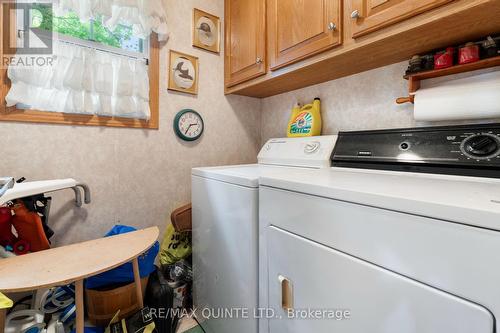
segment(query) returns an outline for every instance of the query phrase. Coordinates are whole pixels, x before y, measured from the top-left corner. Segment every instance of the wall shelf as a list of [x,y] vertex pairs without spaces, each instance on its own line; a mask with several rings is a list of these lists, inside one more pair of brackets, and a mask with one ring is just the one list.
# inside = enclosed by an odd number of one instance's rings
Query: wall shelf
[[500,66],[500,56],[491,58],[485,59],[472,63],[460,65],[456,65],[448,68],[426,71],[404,76],[405,79],[409,81],[409,97],[403,97],[399,98],[395,101],[399,104],[408,103],[414,103],[414,95],[417,90],[420,89],[421,81],[422,80],[430,79],[440,77],[469,72],[477,70]]

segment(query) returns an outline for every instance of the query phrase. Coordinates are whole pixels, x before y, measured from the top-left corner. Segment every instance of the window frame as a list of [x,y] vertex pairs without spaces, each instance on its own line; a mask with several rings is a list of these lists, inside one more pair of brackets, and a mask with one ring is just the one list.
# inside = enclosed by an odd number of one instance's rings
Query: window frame
[[[29,110],[20,109],[15,106],[11,107],[6,106],[5,98],[10,88],[11,84],[7,74],[7,69],[0,69],[0,121],[11,122],[17,122],[40,123],[89,126],[126,127],[130,128],[159,129],[159,87],[160,47],[157,34],[152,32],[149,41],[148,60],[149,88],[149,103],[151,115],[150,120],[143,120],[130,118],[75,114],[42,111],[29,109]],[[7,24],[11,29],[3,29],[0,37],[2,40],[0,45],[2,49],[7,49],[10,38],[16,38],[17,30],[16,20],[10,14],[5,23],[3,13],[4,5],[0,5],[0,25],[4,28]],[[124,52],[114,52],[122,55],[126,50],[110,47]],[[13,3],[8,5],[10,9],[15,9],[15,4]],[[88,41],[88,42],[104,47],[104,44]],[[136,58],[138,53],[133,52]],[[6,35],[10,32],[11,36]],[[71,36],[61,35],[65,37]],[[1,50],[0,54],[4,54]]]

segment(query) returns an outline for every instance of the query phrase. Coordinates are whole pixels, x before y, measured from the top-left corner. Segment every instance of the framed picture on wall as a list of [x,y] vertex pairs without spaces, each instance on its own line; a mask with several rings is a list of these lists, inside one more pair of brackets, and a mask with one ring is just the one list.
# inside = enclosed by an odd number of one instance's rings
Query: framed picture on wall
[[193,56],[172,50],[170,50],[170,54],[168,82],[168,89],[170,90],[182,92],[196,95],[198,92],[198,84],[199,62],[198,58]]
[[210,51],[216,53],[220,53],[220,18],[218,17],[195,8],[193,14],[193,46]]

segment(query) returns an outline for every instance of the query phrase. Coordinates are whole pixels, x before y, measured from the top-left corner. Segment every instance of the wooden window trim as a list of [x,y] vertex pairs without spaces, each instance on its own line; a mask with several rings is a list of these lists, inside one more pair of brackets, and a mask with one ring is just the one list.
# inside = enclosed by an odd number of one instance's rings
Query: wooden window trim
[[[8,78],[6,69],[0,69],[0,121],[15,122],[43,123],[88,126],[126,127],[129,128],[159,129],[159,77],[160,47],[157,34],[152,32],[150,39],[150,56],[148,68],[149,76],[150,106],[151,116],[148,121],[136,119],[117,117],[109,117],[93,115],[86,115],[62,113],[33,110],[20,110],[15,107],[6,107],[5,98],[10,88],[10,81]],[[0,26],[5,26],[4,23],[8,24],[12,27],[14,24],[14,29],[9,29],[15,32],[15,22],[3,22],[3,15],[0,14]],[[2,40],[1,47],[8,40],[5,29],[1,34]]]

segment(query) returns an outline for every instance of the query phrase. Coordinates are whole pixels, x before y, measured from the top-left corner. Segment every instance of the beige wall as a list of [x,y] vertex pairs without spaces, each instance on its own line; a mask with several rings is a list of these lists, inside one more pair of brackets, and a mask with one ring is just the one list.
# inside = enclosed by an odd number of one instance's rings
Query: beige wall
[[[316,97],[320,97],[322,101],[323,134],[335,134],[343,130],[365,130],[391,128],[471,123],[473,121],[438,123],[417,123],[413,118],[413,105],[409,104],[399,105],[395,103],[396,98],[408,95],[408,82],[402,78],[407,66],[407,61],[395,64],[298,90],[267,98],[262,100],[262,116],[261,120],[262,142],[273,137],[280,137],[286,135],[286,129],[292,107],[297,100],[303,104],[309,103]],[[422,82],[423,87],[453,78],[460,78],[486,72],[500,70],[500,67],[486,70],[430,80]],[[478,122],[486,122],[482,120]]]
[[[225,97],[223,93],[223,56],[192,48],[191,43],[192,8],[197,7],[223,18],[223,0],[167,0],[168,23],[172,33],[169,42],[162,48],[160,86],[160,131],[5,123],[0,123],[0,176],[26,177],[30,180],[73,177],[89,184],[93,195],[93,204],[82,209],[74,208],[72,191],[55,194],[51,215],[51,224],[57,232],[57,243],[68,243],[101,236],[115,224],[119,223],[140,227],[156,225],[164,226],[165,222],[174,208],[190,201],[190,169],[195,166],[215,165],[254,162],[260,145],[260,100],[236,96]],[[167,60],[169,48],[200,57],[200,82],[199,95],[195,97],[166,91]],[[201,113],[205,120],[206,130],[201,140],[195,143],[186,143],[177,139],[172,129],[172,122],[176,112],[184,108],[193,108]]]
[[334,134],[341,130],[371,129],[397,127],[406,127],[413,126],[412,109],[411,105],[398,106],[395,102],[396,98],[408,94],[407,85],[402,77],[406,64],[400,63],[313,86],[287,93],[263,99],[262,104],[262,139],[266,140],[271,137],[282,136],[286,134],[286,128],[292,107],[297,100],[303,104],[309,103],[316,97],[320,97],[322,101],[323,134]]

